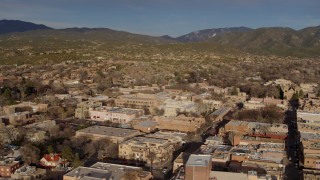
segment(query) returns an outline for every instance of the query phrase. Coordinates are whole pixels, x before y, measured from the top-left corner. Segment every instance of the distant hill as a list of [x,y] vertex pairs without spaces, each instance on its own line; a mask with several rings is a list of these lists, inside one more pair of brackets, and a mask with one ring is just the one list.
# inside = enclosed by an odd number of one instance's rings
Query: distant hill
[[252,29],[245,27],[232,27],[230,28],[224,28],[208,29],[200,30],[189,33],[185,35],[180,36],[174,39],[178,40],[176,41],[185,42],[190,42],[205,41],[210,39],[218,35],[224,34],[232,32],[246,32],[252,30]]
[[[304,57],[320,57],[320,26],[296,30],[290,28],[276,27],[252,29],[244,27],[226,28],[200,30],[175,38],[171,37],[167,35],[158,37],[137,34],[105,28],[79,28],[53,29],[43,25],[35,25],[38,29],[31,30],[30,28],[24,32],[0,34],[0,61],[15,60],[20,58],[20,61],[24,61],[27,53],[31,62],[36,56],[39,59],[46,59],[41,56],[46,53],[47,58],[55,57],[61,61],[65,59],[77,59],[89,54],[93,56],[98,54],[102,56],[107,55],[111,58],[124,56],[146,60],[152,57],[173,56],[177,53],[181,60],[188,57],[195,58],[209,57],[208,54],[229,54],[238,55],[242,53],[247,53],[263,55],[274,55]],[[11,27],[13,22],[18,24],[27,22],[2,20],[0,24],[0,31],[3,32]]]
[[176,39],[168,35],[164,35],[160,37],[167,40],[170,40],[175,41]]
[[41,24],[36,24],[28,22],[17,20],[0,20],[0,34],[12,33],[17,32],[22,32],[34,30],[47,29],[53,29],[51,28]]
[[297,31],[293,29],[289,28],[278,27],[266,28],[261,28],[245,32],[233,32],[225,34],[222,34],[211,39],[210,40],[211,43],[217,44],[222,46],[235,48],[245,52],[254,53],[264,54],[287,55],[311,55],[319,55],[320,45],[320,26],[314,27],[307,28]]

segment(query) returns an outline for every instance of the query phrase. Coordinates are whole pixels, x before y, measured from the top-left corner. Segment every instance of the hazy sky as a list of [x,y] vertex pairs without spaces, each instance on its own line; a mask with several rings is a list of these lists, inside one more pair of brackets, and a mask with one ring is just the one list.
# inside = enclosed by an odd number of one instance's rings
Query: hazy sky
[[121,30],[142,34],[157,35],[162,35],[167,34],[172,36],[176,36],[185,34],[195,30],[210,28],[229,27],[246,26],[251,28],[277,26],[284,26],[299,29],[309,26],[316,26],[320,25],[320,0],[0,0],[0,19],[14,19],[40,23],[56,28],[77,27],[107,27],[112,29]]

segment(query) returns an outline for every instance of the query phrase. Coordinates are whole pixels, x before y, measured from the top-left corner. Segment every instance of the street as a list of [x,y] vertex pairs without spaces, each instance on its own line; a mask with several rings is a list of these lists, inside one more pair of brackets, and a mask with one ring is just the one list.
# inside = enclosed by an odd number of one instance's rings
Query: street
[[303,179],[302,176],[300,162],[301,158],[300,139],[299,133],[297,125],[297,117],[296,106],[294,103],[290,103],[290,107],[286,113],[286,117],[285,122],[288,126],[288,136],[286,140],[286,144],[287,156],[289,160],[289,164],[286,166],[284,179],[293,180],[298,180]]

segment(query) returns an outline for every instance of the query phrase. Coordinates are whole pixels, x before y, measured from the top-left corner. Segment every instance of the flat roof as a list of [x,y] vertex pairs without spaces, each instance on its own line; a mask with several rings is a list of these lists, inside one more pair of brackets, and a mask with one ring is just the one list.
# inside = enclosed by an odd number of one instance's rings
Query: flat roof
[[223,107],[221,108],[220,108],[216,110],[212,113],[211,112],[211,116],[214,115],[219,116],[230,111],[232,109],[228,107]]
[[132,142],[136,144],[152,143],[164,144],[170,141],[167,141],[169,140],[157,138],[147,137],[135,137],[129,140],[124,142],[125,143]]
[[310,133],[300,132],[301,139],[302,141],[305,140],[320,139],[320,134],[318,133]]
[[76,132],[80,132],[90,134],[96,134],[108,136],[119,137],[123,137],[133,135],[140,132],[141,131],[136,130],[120,128],[116,128],[103,126],[99,126],[95,125],[97,126],[92,126],[78,131]]
[[147,127],[154,126],[158,124],[156,121],[148,120],[150,121],[143,121],[137,124],[139,126]]
[[78,177],[82,180],[82,179],[89,180],[103,179],[108,179],[112,177],[112,179],[116,180],[120,180],[125,173],[129,171],[142,171],[142,168],[130,166],[114,164],[98,162],[96,163],[90,167],[79,167],[69,172],[70,173],[65,174],[65,176],[74,177]]
[[208,166],[211,162],[212,164],[212,156],[210,155],[203,155],[191,154],[186,164],[186,166]]
[[239,173],[229,172],[215,171],[211,171],[210,174],[210,178],[215,178],[219,180],[219,179],[232,180],[230,179],[243,180],[248,180],[248,176],[247,174]]

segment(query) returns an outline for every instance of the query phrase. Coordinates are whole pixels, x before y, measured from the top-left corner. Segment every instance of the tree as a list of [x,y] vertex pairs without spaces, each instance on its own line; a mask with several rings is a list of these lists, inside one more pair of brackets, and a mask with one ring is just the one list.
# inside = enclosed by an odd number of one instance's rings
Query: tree
[[304,94],[303,90],[301,89],[299,92],[299,98],[303,98]]
[[298,92],[294,92],[291,98],[291,100],[299,100],[299,93]]
[[285,99],[284,92],[281,87],[277,87],[279,88],[279,98],[281,99]]
[[5,147],[4,142],[3,144],[0,140],[0,161],[3,160],[3,159],[6,154]]
[[127,171],[123,176],[121,179],[122,180],[135,180],[139,179],[139,174],[142,172],[138,171]]
[[239,93],[237,88],[235,87],[233,87],[231,91],[231,95],[233,95],[237,96],[238,94]]
[[74,155],[71,148],[68,146],[64,146],[62,150],[61,157],[65,159],[66,159],[71,162],[73,160],[74,156]]
[[229,132],[227,136],[227,140],[228,140],[230,145],[233,145],[234,143],[234,139],[235,133],[231,131],[232,132]]
[[76,168],[80,166],[83,166],[83,163],[80,158],[78,153],[76,153],[73,160],[71,164],[73,168]]
[[3,93],[2,96],[8,100],[12,99],[11,98],[11,92],[9,88],[6,88]]
[[156,157],[156,153],[152,151],[151,152],[149,148],[149,151],[147,155],[147,157],[149,160],[151,164],[150,165],[150,171],[152,175],[153,173],[152,174],[153,167],[153,163]]
[[53,149],[52,145],[49,145],[47,149],[47,151],[49,154],[54,153],[54,147]]
[[26,144],[28,145],[24,145],[21,149],[22,160],[27,164],[34,164],[38,163],[38,162],[40,158],[40,149],[30,144]]
[[150,111],[148,107],[147,106],[143,106],[144,114],[146,115],[150,115]]
[[118,146],[119,145],[112,143],[110,144],[109,144],[104,153],[104,156],[110,158],[117,158],[118,156],[118,149],[119,151]]

